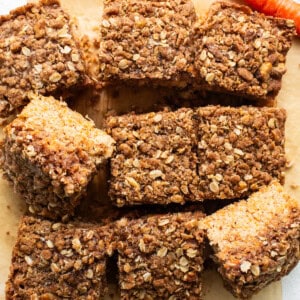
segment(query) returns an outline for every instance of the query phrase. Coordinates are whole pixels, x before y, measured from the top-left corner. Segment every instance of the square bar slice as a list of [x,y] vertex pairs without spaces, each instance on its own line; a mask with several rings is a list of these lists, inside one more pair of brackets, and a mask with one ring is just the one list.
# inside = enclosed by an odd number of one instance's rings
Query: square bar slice
[[1,167],[6,178],[13,183],[15,191],[23,197],[29,206],[29,210],[31,213],[54,219],[68,215],[72,215],[75,207],[79,204],[81,198],[85,193],[88,184],[102,162],[111,156],[114,149],[114,140],[104,132],[96,128],[94,122],[86,119],[80,114],[69,109],[65,103],[49,97],[30,95],[31,101],[11,124],[4,129],[4,138],[1,149]]
[[286,113],[284,109],[278,108],[269,108],[241,107],[235,108],[231,107],[209,106],[197,109],[195,117],[198,124],[198,155],[199,165],[198,172],[200,179],[199,186],[199,190],[203,199],[231,199],[244,197],[259,189],[261,187],[270,183],[273,178],[278,179],[282,184],[284,180],[284,173],[286,161],[284,147],[284,128],[286,117]]
[[72,28],[69,16],[63,11],[57,0],[44,0],[36,4],[29,4],[12,11],[9,15],[0,17],[0,117],[6,117],[16,109],[25,105],[28,101],[27,92],[34,90],[36,93],[56,95],[62,95],[85,84],[84,66],[78,46],[72,32]]
[[212,5],[204,22],[195,29],[195,46],[196,50],[195,59],[195,66],[199,75],[196,77],[200,84],[201,88],[209,90],[235,94],[249,98],[264,100],[274,99],[281,87],[281,80],[282,76],[286,71],[285,63],[286,59],[286,55],[291,46],[292,38],[295,34],[295,27],[293,21],[270,17],[252,11],[249,7],[234,4],[227,2],[217,2]]
[[198,183],[198,178],[196,168],[197,159],[196,152],[192,149],[196,147],[195,130],[192,118],[194,112],[190,109],[181,109],[174,112],[169,112],[165,111],[156,113],[149,113],[140,115],[130,114],[121,116],[111,117],[107,120],[107,130],[116,142],[116,150],[111,160],[111,170],[110,195],[113,202],[118,206],[138,204],[156,204],[183,203],[188,200],[196,200],[198,191],[197,187]]
[[202,291],[202,284],[201,273],[203,269],[204,257],[204,231],[199,228],[198,224],[204,216],[202,212],[194,212],[192,213],[180,213],[161,215],[153,215],[134,220],[123,219],[118,222],[116,226],[116,230],[119,240],[117,247],[119,254],[119,259],[118,263],[121,294],[120,298],[124,300],[135,299],[187,299],[192,300],[201,299]]
[[282,187],[278,182],[274,181],[268,186],[264,187],[259,191],[251,195],[247,201],[241,201],[228,206],[207,217],[204,222],[210,244],[214,248],[214,253],[213,257],[218,265],[218,269],[225,282],[226,287],[238,298],[248,298],[262,289],[263,287],[289,273],[293,267],[297,264],[300,258],[300,210],[299,203],[284,192]]
[[107,292],[106,277],[106,263],[108,252],[111,254],[110,243],[112,239],[112,234],[109,228],[86,223],[68,223],[70,224],[57,223],[29,216],[25,216],[21,221],[16,244],[13,250],[9,278],[6,284],[6,299],[99,299]]
[[193,46],[191,43],[191,29],[196,20],[196,14],[192,0],[173,0],[169,1],[157,0],[104,0],[104,10],[101,27],[101,40],[99,56],[99,81],[105,84],[122,83],[132,83],[136,85],[161,85],[181,87],[185,86],[190,75],[189,74],[193,68]]

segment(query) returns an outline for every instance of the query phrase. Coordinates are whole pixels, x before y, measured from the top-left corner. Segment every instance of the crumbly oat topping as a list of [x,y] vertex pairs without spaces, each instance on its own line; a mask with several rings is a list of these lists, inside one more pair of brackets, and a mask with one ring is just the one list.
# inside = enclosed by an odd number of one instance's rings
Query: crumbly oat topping
[[119,281],[121,292],[121,299],[190,299],[192,300],[201,299],[202,291],[202,286],[201,273],[203,269],[204,257],[204,238],[203,231],[199,228],[198,223],[205,216],[200,212],[182,213],[149,216],[135,220],[121,219],[116,226],[116,232],[118,232],[119,240],[117,247],[119,254]]
[[162,112],[139,115],[129,115],[110,117],[107,122],[108,131],[116,141],[117,147],[111,161],[111,171],[110,196],[114,203],[120,206],[131,204],[153,203],[164,204],[172,202],[181,203],[188,201],[201,201],[205,199],[232,199],[246,196],[267,184],[274,178],[283,182],[285,165],[284,140],[284,127],[286,116],[285,110],[279,108],[231,107],[210,106],[199,108],[195,110],[183,109],[173,112]]
[[80,52],[72,34],[69,16],[60,8],[58,0],[45,0],[37,4],[29,4],[14,11],[9,15],[0,17],[0,112],[0,116],[4,117],[9,115],[16,109],[28,103],[27,92],[33,90],[38,93],[45,94],[54,94],[65,92],[69,89],[83,84],[85,80],[84,67]]
[[111,231],[109,227],[102,227],[95,225],[84,223],[72,223],[66,224],[60,223],[56,223],[32,217],[24,216],[20,224],[17,242],[14,248],[9,278],[6,284],[6,295],[7,299],[88,299],[98,299],[103,296],[107,292],[106,275],[105,277],[107,255],[112,251],[111,246]]
[[286,59],[286,55],[291,46],[293,36],[295,32],[294,25],[288,20],[280,19],[266,16],[252,11],[249,7],[223,2],[216,2],[210,8],[207,19],[200,25],[195,27],[195,44],[196,54],[195,67],[199,73],[198,78],[200,87],[214,91],[218,90],[222,92],[233,93],[248,97],[264,99],[267,98],[274,98],[278,93],[281,87],[281,79],[286,70],[285,63]]
[[295,28],[290,21],[265,16],[253,11],[248,7],[230,3],[220,2],[213,4],[204,20],[197,22],[195,10],[192,2],[188,0],[177,0],[167,1],[107,0],[104,4],[104,11],[101,26],[101,38],[99,54],[99,81],[103,84],[116,84],[155,85],[170,86],[189,91],[208,90],[229,93],[254,99],[265,100],[273,99],[280,90],[282,75],[286,72],[285,65],[286,55],[291,46],[292,38],[295,33]]
[[163,112],[140,115],[131,114],[118,117],[110,117],[107,121],[107,131],[116,141],[116,151],[111,160],[111,172],[110,195],[118,206],[129,204],[155,203],[164,204],[172,202],[179,203],[183,203],[187,200],[195,200],[197,197],[197,192],[198,178],[196,170],[196,165],[197,161],[196,154],[192,148],[196,145],[195,136],[195,130],[192,119],[193,111],[190,109],[181,109],[175,112]]
[[247,201],[243,200],[234,204],[228,206],[205,218],[203,222],[204,226],[199,226],[206,229],[209,241],[214,250],[214,259],[219,266],[219,270],[225,282],[226,287],[237,297],[242,298],[248,298],[273,281],[278,280],[285,275],[297,264],[300,258],[299,250],[300,244],[300,208],[298,202],[284,193],[283,188],[279,183],[274,181],[270,185],[251,195]]
[[200,178],[198,187],[202,194],[204,199],[228,199],[241,198],[250,194],[251,192],[256,191],[261,187],[270,183],[273,177],[282,182],[284,181],[284,171],[286,162],[284,148],[284,128],[286,117],[286,113],[284,109],[276,108],[262,108],[246,107],[234,108],[226,107],[212,106],[210,107],[202,107],[196,110],[198,142],[197,150],[199,163],[198,172]]
[[103,161],[111,156],[114,149],[114,140],[104,132],[96,128],[94,123],[68,108],[66,103],[58,101],[51,97],[36,96],[32,94],[30,97],[31,101],[11,124],[4,129],[5,136],[2,142],[2,162],[1,166],[7,179],[12,182],[16,191],[21,194],[28,204],[31,213],[51,218],[56,218],[73,214],[73,210],[79,203],[80,199],[85,192],[88,184],[97,170],[97,168]]
[[152,84],[148,80],[170,82],[175,85],[185,84],[183,78],[186,73],[190,72],[193,62],[193,49],[191,42],[190,30],[196,20],[196,14],[192,1],[188,0],[157,1],[149,0],[141,1],[137,0],[106,0],[104,3],[104,9],[101,27],[101,40],[99,56],[99,80],[106,82],[136,80]]

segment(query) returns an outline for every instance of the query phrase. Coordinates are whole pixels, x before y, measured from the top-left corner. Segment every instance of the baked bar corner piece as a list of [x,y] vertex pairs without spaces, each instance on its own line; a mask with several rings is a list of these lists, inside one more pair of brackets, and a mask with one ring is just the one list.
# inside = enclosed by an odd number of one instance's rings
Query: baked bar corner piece
[[73,35],[73,26],[67,13],[62,10],[58,0],[44,0],[34,4],[31,3],[12,11],[9,15],[0,17],[0,112],[0,117],[6,117],[19,108],[24,106],[28,102],[27,93],[32,90],[43,95],[67,95],[74,90],[86,84],[85,68],[78,45],[75,30]]
[[263,101],[274,99],[281,87],[281,79],[286,70],[285,62],[287,53],[291,46],[293,37],[295,33],[294,21],[265,16],[265,15],[252,11],[249,7],[221,1],[212,4],[205,22],[199,26],[195,26],[195,40],[196,56],[195,63],[196,69],[202,81],[200,85],[209,90],[237,94],[245,97]]
[[197,149],[199,162],[198,173],[200,179],[198,187],[202,194],[202,199],[235,199],[245,197],[256,191],[261,187],[269,184],[274,178],[284,183],[284,174],[286,162],[284,145],[285,141],[285,127],[286,113],[285,109],[269,107],[259,108],[249,106],[233,107],[207,106],[209,107],[201,107],[196,110],[195,117],[197,125],[198,148]]
[[203,269],[204,257],[204,231],[199,228],[198,224],[204,216],[201,212],[176,213],[161,215],[153,215],[134,220],[122,219],[116,224],[116,230],[118,237],[117,249],[119,253],[119,259],[118,263],[119,271],[119,281],[121,292],[121,299],[190,299],[192,300],[201,299],[202,293],[202,282],[201,273]]
[[99,81],[105,84],[132,83],[136,85],[154,85],[173,86],[181,88],[187,86],[193,67],[193,46],[191,40],[191,31],[190,31],[197,18],[192,0],[173,0],[169,1],[157,0],[147,0],[143,1],[135,0],[104,0],[104,9],[101,26],[101,43],[99,53]]
[[195,151],[193,150],[196,145],[194,127],[192,118],[193,114],[193,110],[184,108],[174,112],[166,111],[138,115],[132,114],[119,116],[115,116],[108,118],[106,123],[107,131],[113,138],[116,142],[116,150],[111,160],[111,177],[109,194],[113,202],[118,206],[141,204],[158,204],[179,203],[183,204],[187,201],[198,200],[198,188],[197,190],[198,179],[196,168],[197,159]]
[[104,132],[96,128],[94,123],[68,108],[66,103],[56,100],[52,97],[44,97],[31,94],[31,101],[23,110],[14,121],[4,129],[4,138],[1,149],[2,157],[1,167],[6,178],[13,183],[14,188],[25,200],[29,206],[29,211],[34,214],[53,219],[73,214],[74,209],[79,203],[81,198],[85,193],[88,184],[102,162],[111,156],[114,149],[114,140]]
[[92,299],[100,299],[107,292],[106,275],[107,248],[111,239],[109,230],[105,227],[100,227],[97,225],[76,222],[67,224],[53,222],[29,216],[24,216],[20,224],[17,240],[13,251],[9,277],[6,286],[6,299]]
[[210,244],[214,248],[214,253],[213,257],[218,266],[218,269],[225,282],[225,286],[237,297],[242,298],[248,298],[262,289],[263,287],[289,273],[298,262],[300,258],[299,250],[300,244],[300,210],[299,203],[284,192],[283,188],[278,182],[274,181],[268,186],[264,187],[259,191],[251,195],[247,201],[241,201],[226,207],[207,217],[204,222]]

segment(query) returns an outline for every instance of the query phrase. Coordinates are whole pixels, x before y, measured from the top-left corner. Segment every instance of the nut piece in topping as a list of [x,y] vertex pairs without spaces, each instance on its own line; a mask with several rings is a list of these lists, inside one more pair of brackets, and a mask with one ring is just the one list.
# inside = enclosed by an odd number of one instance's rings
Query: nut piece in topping
[[1,169],[3,169],[5,178],[12,182],[16,191],[21,195],[29,206],[29,211],[33,214],[55,219],[73,214],[74,209],[79,203],[82,196],[85,192],[88,184],[102,162],[111,156],[114,149],[114,140],[104,132],[96,128],[94,123],[68,108],[66,103],[58,101],[51,97],[37,96],[33,94],[30,97],[31,101],[18,116],[15,120],[4,129],[4,138],[1,149],[2,155]]
[[[201,274],[203,269],[204,257],[204,231],[197,226],[204,216],[202,212],[189,212],[187,213],[177,213],[146,216],[139,219],[128,220],[124,219],[116,223],[116,233],[118,237],[117,249],[119,253],[118,268],[119,266],[119,280],[121,291],[121,299],[201,299],[202,291],[202,283]],[[143,245],[141,248],[141,240]]]
[[198,200],[198,178],[196,170],[197,157],[193,149],[196,145],[195,136],[195,130],[192,118],[194,112],[190,109],[181,109],[174,112],[169,112],[165,111],[157,113],[151,113],[139,115],[131,114],[120,116],[114,116],[107,119],[106,123],[107,131],[116,141],[116,150],[111,160],[111,174],[110,189],[109,193],[112,200],[116,205],[120,206],[145,203],[152,204],[166,204],[171,202],[180,203],[184,203],[185,201]]
[[282,184],[284,180],[284,173],[286,161],[284,147],[284,128],[286,117],[286,113],[284,109],[278,108],[258,108],[245,106],[236,108],[230,107],[209,106],[197,109],[195,115],[197,130],[198,145],[197,149],[199,165],[198,170],[198,174],[200,178],[198,187],[202,194],[201,199],[228,199],[241,198],[249,195],[261,187],[270,183],[273,178],[278,179]]
[[270,185],[262,188],[257,192],[251,195],[247,201],[244,200],[230,205],[205,218],[200,226],[206,230],[209,242],[214,251],[213,257],[215,261],[219,266],[218,270],[223,278],[226,286],[236,297],[240,299],[249,298],[271,282],[278,280],[283,276],[288,274],[291,270],[298,262],[300,258],[299,250],[300,244],[300,210],[299,203],[284,192],[282,187],[277,181],[273,181]]
[[[56,94],[59,92],[65,94],[70,94],[73,90],[81,87],[86,84],[86,78],[84,64],[78,47],[72,34],[72,27],[69,16],[64,12],[60,6],[59,1],[55,0],[44,0],[37,4],[29,4],[12,11],[8,16],[0,16],[0,117],[7,117],[15,111],[24,106],[28,102],[27,93],[32,90],[43,95]],[[76,62],[72,59],[74,55],[78,58]],[[72,68],[66,67],[73,61]]]
[[[61,224],[58,230],[53,229],[54,225],[52,222],[29,216],[24,216],[21,221],[18,234],[17,241],[13,250],[11,267],[9,276],[6,286],[6,295],[7,299],[77,299],[81,300],[88,299],[102,299],[107,291],[106,274],[106,263],[108,256],[107,250],[113,245],[112,238],[112,231],[110,227],[77,222],[66,224]],[[93,230],[93,237],[89,240],[86,239],[89,230]],[[100,249],[98,245],[100,241],[106,246]],[[73,251],[75,245],[77,251]],[[80,250],[77,248],[80,244]]]

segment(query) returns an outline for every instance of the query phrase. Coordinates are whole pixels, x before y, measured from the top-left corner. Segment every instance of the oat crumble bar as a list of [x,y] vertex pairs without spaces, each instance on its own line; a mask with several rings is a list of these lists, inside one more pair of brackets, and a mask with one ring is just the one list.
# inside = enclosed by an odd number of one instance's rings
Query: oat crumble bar
[[266,103],[275,98],[281,87],[281,79],[286,70],[285,63],[287,53],[291,46],[293,37],[296,33],[293,21],[270,17],[252,11],[249,7],[225,2],[217,2],[212,5],[203,21],[198,21],[192,1],[184,0],[160,1],[146,0],[142,1],[132,0],[105,0],[104,5],[104,11],[101,26],[101,38],[99,54],[99,81],[103,84],[126,84],[175,87],[181,90],[204,90],[227,93],[262,101]]
[[195,65],[198,75],[196,79],[201,88],[209,90],[235,94],[256,99],[262,99],[275,98],[281,87],[281,79],[286,70],[285,63],[286,59],[286,55],[291,46],[292,38],[295,34],[295,27],[293,21],[270,17],[264,15],[253,11],[248,7],[224,2],[216,2],[211,6],[206,19],[200,26],[195,26],[194,34],[196,54]]
[[259,108],[242,106],[238,108],[214,106],[202,107],[196,110],[198,146],[197,148],[199,165],[198,172],[200,178],[198,187],[203,199],[228,199],[241,198],[247,196],[261,187],[270,183],[273,177],[284,183],[284,173],[286,161],[284,147],[284,128],[286,117],[286,113],[284,109],[278,108]]
[[117,142],[116,150],[111,160],[111,177],[109,194],[113,202],[119,206],[138,204],[154,204],[183,203],[187,201],[202,201],[206,199],[231,199],[244,197],[257,190],[262,186],[269,184],[273,178],[284,181],[284,170],[286,161],[284,147],[284,128],[286,116],[285,110],[280,108],[231,107],[209,106],[196,109],[182,109],[172,112],[161,112],[138,115],[132,114],[110,117],[107,121],[107,130]]
[[196,200],[198,191],[197,187],[198,183],[198,178],[196,170],[196,165],[197,161],[196,154],[193,150],[196,144],[195,135],[195,131],[192,118],[193,110],[184,108],[174,112],[163,111],[156,113],[151,113],[139,115],[131,114],[127,115],[110,117],[107,121],[107,131],[113,138],[116,142],[116,150],[111,160],[110,197],[117,206],[122,206],[130,204],[167,204],[172,202],[179,203],[183,203],[188,200]]
[[115,0],[104,0],[104,9],[101,26],[101,40],[99,54],[99,81],[106,84],[122,81],[139,85],[148,84],[151,86],[154,84],[181,87],[186,86],[193,68],[194,51],[191,42],[191,29],[197,18],[194,7],[193,2],[189,0],[173,0],[169,1],[155,0],[123,0],[119,1]]
[[153,215],[130,221],[124,218],[117,223],[116,228],[119,240],[117,244],[117,249],[119,253],[119,259],[118,263],[119,271],[119,281],[121,292],[121,299],[187,299],[192,300],[201,299],[202,293],[202,284],[201,273],[203,269],[204,257],[204,231],[197,225],[204,216],[202,212],[194,212],[192,213],[180,213],[160,215]]
[[226,287],[238,298],[248,298],[259,291],[264,287],[275,280],[279,280],[282,276],[287,275],[298,262],[300,258],[299,250],[300,244],[300,210],[299,203],[284,192],[282,186],[277,182],[272,182],[270,185],[251,195],[247,201],[241,201],[226,207],[207,217],[204,221],[204,227],[207,231],[207,235],[210,243],[214,250],[213,257],[219,267],[218,269],[224,280]]
[[107,292],[106,275],[106,263],[107,257],[114,251],[111,247],[112,233],[109,227],[100,227],[97,225],[76,222],[67,224],[57,223],[28,216],[24,216],[20,223],[17,241],[13,250],[9,278],[6,284],[6,299],[95,299],[99,299]]
[[0,117],[6,117],[15,110],[25,105],[28,102],[27,93],[33,89],[36,93],[58,95],[66,94],[66,91],[79,87],[85,84],[86,78],[80,51],[73,35],[72,34],[70,18],[61,8],[58,0],[44,0],[37,4],[29,4],[12,11],[9,15],[0,17]]
[[72,215],[81,198],[85,193],[88,184],[102,162],[111,156],[114,149],[114,140],[104,132],[96,128],[94,122],[86,119],[78,113],[73,111],[67,107],[66,103],[58,101],[51,97],[37,96],[33,94],[30,97],[31,101],[11,124],[4,129],[4,138],[1,147],[1,165],[5,178],[12,182],[15,190],[24,198],[28,205],[31,213],[54,219],[66,216]]

